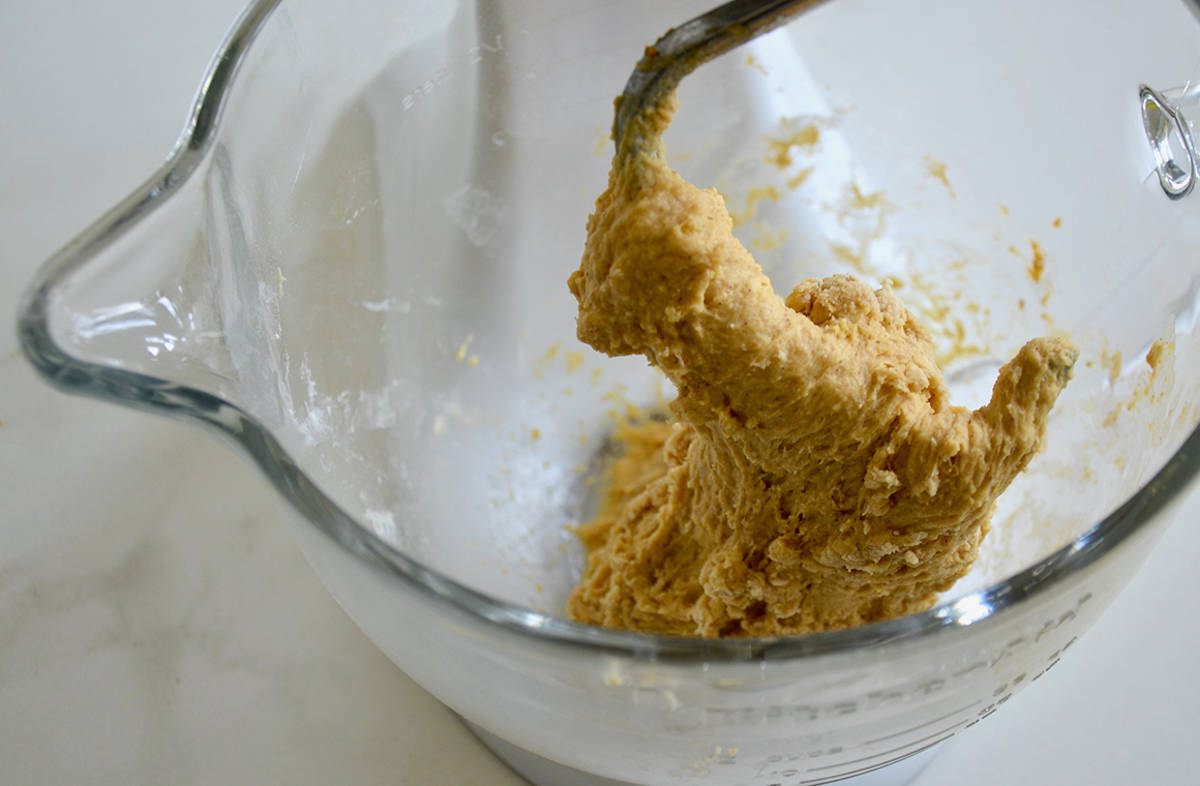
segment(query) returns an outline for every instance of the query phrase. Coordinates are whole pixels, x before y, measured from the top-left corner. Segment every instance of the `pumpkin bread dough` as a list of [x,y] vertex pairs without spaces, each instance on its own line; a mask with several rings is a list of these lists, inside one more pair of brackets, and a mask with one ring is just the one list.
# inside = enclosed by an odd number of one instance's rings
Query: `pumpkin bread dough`
[[674,95],[627,127],[628,146],[615,158],[608,185],[588,222],[585,255],[568,283],[579,303],[578,338],[610,356],[643,354],[677,386],[671,422],[624,426],[616,434],[627,450],[611,469],[606,499],[597,517],[579,530],[589,552],[585,573],[569,599],[568,614],[576,621],[642,632],[710,637],[791,634],[848,627],[926,609],[972,566],[998,496],[1041,447],[1047,415],[1070,376],[1078,352],[1068,340],[1044,337],[1030,341],[1001,369],[989,403],[974,412],[952,405],[928,336],[889,289],[874,290],[848,275],[805,281],[782,299],[747,250],[733,237],[731,218],[716,190],[698,190],[670,168],[662,156],[661,137],[676,107]]

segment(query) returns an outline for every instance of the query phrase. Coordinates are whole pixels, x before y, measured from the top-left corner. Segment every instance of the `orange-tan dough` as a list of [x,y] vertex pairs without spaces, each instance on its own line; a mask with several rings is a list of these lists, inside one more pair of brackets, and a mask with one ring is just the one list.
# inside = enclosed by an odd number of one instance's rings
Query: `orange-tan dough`
[[596,518],[580,529],[589,551],[586,571],[567,602],[571,619],[613,628],[704,637],[793,634],[846,627],[922,610],[969,570],[988,527],[995,500],[1040,448],[1049,411],[1070,377],[1077,350],[1063,338],[1030,340],[1000,371],[989,403],[974,412],[952,406],[928,336],[888,289],[874,290],[848,275],[805,281],[781,299],[751,255],[733,236],[730,217],[717,191],[696,189],[665,164],[660,138],[675,108],[673,95],[626,134],[640,141],[615,158],[609,184],[589,221],[585,253],[568,286],[579,301],[579,338],[608,355],[643,354],[672,380],[679,393],[670,406],[672,422],[628,426],[618,433],[627,451],[613,466],[606,500]]

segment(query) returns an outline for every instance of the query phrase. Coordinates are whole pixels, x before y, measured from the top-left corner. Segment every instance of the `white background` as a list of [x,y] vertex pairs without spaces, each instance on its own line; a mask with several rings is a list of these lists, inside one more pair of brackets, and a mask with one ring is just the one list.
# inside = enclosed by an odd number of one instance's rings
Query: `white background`
[[[164,159],[184,121],[207,60],[241,7],[240,0],[193,3],[0,0],[0,423],[0,781],[6,784],[89,783],[265,783],[520,784],[453,717],[380,655],[326,595],[283,528],[274,494],[247,463],[200,431],[54,392],[35,378],[16,347],[13,329],[17,297],[38,263],[144,179]],[[915,783],[921,786],[969,784],[1200,784],[1200,580],[1200,493],[1192,492],[1145,568],[1091,632],[1052,671],[986,721],[952,740]]]

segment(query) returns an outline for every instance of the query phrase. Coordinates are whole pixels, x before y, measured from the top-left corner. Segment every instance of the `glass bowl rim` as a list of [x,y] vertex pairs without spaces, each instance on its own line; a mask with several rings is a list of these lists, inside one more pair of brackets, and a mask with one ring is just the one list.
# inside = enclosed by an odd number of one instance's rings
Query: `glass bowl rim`
[[1149,523],[1184,491],[1200,471],[1200,425],[1196,426],[1168,461],[1129,499],[1073,541],[1007,579],[916,614],[847,629],[792,636],[714,640],[617,631],[577,623],[500,600],[470,588],[408,557],[350,516],[303,473],[270,431],[239,407],[211,394],[140,373],[74,358],[53,340],[48,325],[48,304],[56,284],[86,265],[88,261],[162,205],[199,169],[216,136],[225,102],[252,42],[283,0],[253,0],[238,17],[208,65],[183,131],[165,162],[147,181],[41,264],[18,307],[18,338],[24,355],[49,383],[68,393],[88,396],[150,412],[205,423],[238,444],[297,513],[357,559],[451,613],[462,613],[474,620],[541,643],[630,658],[668,662],[732,663],[766,659],[789,660],[868,650],[913,641],[944,630],[977,631],[996,622],[1024,602],[1083,572]]

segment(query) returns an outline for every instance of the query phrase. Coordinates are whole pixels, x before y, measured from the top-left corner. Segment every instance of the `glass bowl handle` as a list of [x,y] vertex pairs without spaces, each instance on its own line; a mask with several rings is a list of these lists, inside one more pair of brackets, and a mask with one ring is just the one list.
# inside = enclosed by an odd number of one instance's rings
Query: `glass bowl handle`
[[1200,86],[1189,84],[1185,87],[1160,92],[1144,84],[1139,87],[1140,112],[1146,137],[1155,161],[1155,168],[1160,187],[1167,196],[1174,200],[1181,199],[1193,191],[1198,174],[1198,161],[1192,125],[1188,115],[1195,116],[1200,108]]

